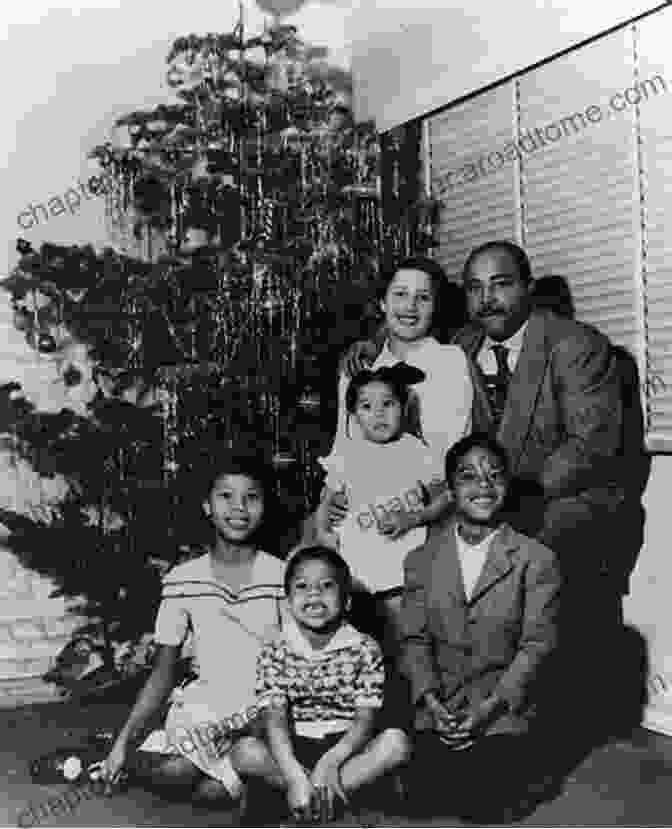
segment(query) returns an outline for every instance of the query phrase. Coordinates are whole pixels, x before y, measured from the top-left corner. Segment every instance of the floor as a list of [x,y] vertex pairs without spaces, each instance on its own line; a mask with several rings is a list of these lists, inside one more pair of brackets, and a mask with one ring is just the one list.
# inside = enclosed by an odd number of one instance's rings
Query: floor
[[[613,740],[589,753],[568,775],[561,789],[550,801],[542,803],[520,826],[600,826],[672,826],[672,739],[637,728],[628,736]],[[68,703],[51,703],[0,711],[0,779],[6,780],[0,799],[0,826],[16,826],[19,814],[29,803],[34,805],[66,790],[64,785],[37,785],[30,780],[29,762],[52,749],[79,743],[86,734],[98,730],[118,727],[128,710],[125,706],[98,703],[81,708]],[[232,816],[168,803],[147,792],[133,789],[109,798],[101,797],[81,802],[71,813],[39,819],[40,825],[49,826],[234,826]],[[377,824],[387,826],[416,825],[391,815],[378,819]],[[460,826],[459,821],[436,817],[433,826]],[[36,825],[25,819],[23,825]]]

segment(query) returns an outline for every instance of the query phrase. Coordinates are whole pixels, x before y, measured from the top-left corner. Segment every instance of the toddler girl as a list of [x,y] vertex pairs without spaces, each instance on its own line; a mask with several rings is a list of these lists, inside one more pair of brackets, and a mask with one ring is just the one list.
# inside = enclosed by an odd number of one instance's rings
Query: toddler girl
[[[442,490],[443,471],[441,459],[418,438],[405,431],[405,410],[409,397],[409,384],[421,382],[424,376],[420,370],[399,362],[396,366],[360,371],[351,381],[346,392],[346,411],[355,423],[362,439],[340,442],[338,455],[334,452],[321,461],[327,472],[322,500],[316,514],[317,536],[321,543],[338,549],[350,566],[356,586],[381,599],[385,606],[384,614],[394,624],[403,583],[403,561],[409,551],[424,543],[426,537],[425,518],[426,507]],[[350,509],[344,521],[332,529],[329,520],[328,505],[336,492],[344,493]]]

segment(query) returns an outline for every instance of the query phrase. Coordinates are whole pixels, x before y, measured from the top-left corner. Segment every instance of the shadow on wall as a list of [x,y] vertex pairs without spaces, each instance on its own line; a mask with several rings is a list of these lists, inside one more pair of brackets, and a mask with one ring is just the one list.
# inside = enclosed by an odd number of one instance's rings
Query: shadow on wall
[[[620,453],[623,470],[621,478],[625,491],[625,499],[618,516],[619,531],[612,536],[619,539],[619,548],[614,551],[616,588],[623,596],[629,592],[629,581],[643,544],[646,513],[641,500],[650,476],[651,458],[645,447],[645,419],[641,401],[639,372],[635,358],[622,346],[611,344],[621,380],[623,407],[623,420]],[[640,632],[626,625],[623,629],[618,659],[617,681],[605,688],[605,701],[614,711],[616,722],[626,730],[640,723],[647,700],[647,680],[649,669],[646,644]],[[569,318],[574,318],[575,309],[570,287],[566,279],[558,275],[550,275],[536,279],[534,289],[535,306]]]

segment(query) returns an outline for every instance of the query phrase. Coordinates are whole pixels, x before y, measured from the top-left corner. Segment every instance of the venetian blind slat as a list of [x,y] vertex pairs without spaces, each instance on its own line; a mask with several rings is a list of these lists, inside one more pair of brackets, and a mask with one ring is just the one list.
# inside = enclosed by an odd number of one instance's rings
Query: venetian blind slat
[[[522,76],[519,80],[520,136],[541,129],[544,137],[559,137],[522,159],[522,200],[524,239],[536,277],[553,274],[563,276],[571,286],[577,317],[598,327],[618,344],[634,352],[638,345],[639,330],[637,310],[637,244],[634,232],[640,217],[636,189],[636,138],[632,112],[611,112],[606,104],[615,93],[633,84],[632,33],[623,29]],[[599,107],[602,119],[593,123],[584,118],[590,107]],[[568,119],[577,113],[585,113],[574,121],[580,128],[574,129]],[[566,124],[562,132],[552,125]]]
[[486,162],[487,156],[513,141],[513,92],[511,84],[506,84],[429,118],[433,194],[442,200],[439,231],[439,248],[434,253],[452,280],[459,281],[465,259],[474,247],[493,238],[515,239],[516,221],[515,178],[513,165],[509,163],[493,170]]

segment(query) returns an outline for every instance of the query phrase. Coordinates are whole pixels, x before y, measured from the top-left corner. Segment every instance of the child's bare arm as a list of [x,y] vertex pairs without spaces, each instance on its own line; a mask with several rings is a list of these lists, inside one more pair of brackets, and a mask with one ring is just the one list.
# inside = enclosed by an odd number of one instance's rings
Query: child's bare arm
[[438,519],[451,506],[453,498],[452,493],[445,484],[433,484],[428,487],[422,484],[422,488],[428,493],[428,502],[420,508],[409,511],[400,511],[389,514],[382,531],[386,535],[393,538],[399,537],[412,529],[430,524]]
[[453,499],[452,493],[445,482],[433,483],[426,488],[428,495],[428,502],[417,514],[418,526],[422,526],[431,523],[436,520],[451,506]]
[[326,789],[331,802],[334,795],[338,795],[343,801],[347,801],[347,797],[342,788],[339,772],[342,765],[352,756],[362,750],[372,737],[375,716],[378,709],[369,707],[362,707],[357,709],[355,717],[351,726],[344,734],[340,740],[322,756],[316,765],[311,776],[311,781],[316,789]]
[[360,751],[369,741],[373,733],[374,720],[378,709],[372,708],[358,708],[351,727],[343,735],[340,741],[325,753],[319,762],[321,762],[327,758],[327,762],[333,762],[340,766],[350,757]]
[[110,782],[116,781],[125,764],[127,746],[145,727],[150,718],[157,712],[172,690],[175,683],[175,673],[181,646],[161,645],[159,648],[154,669],[140,693],[106,760],[103,765],[103,777]]
[[280,770],[287,784],[287,798],[289,806],[293,813],[300,813],[309,817],[314,793],[314,788],[305,770],[296,757],[292,746],[289,727],[286,712],[277,706],[272,706],[267,709],[265,720],[269,750]]
[[315,522],[316,538],[317,542],[333,549],[338,549],[338,535],[333,531],[330,513],[330,505],[337,492],[325,484],[322,494],[320,502],[315,513]]
[[181,646],[161,645],[158,651],[154,667],[117,739],[131,740],[140,733],[152,715],[156,713],[173,689],[175,682],[175,673]]

